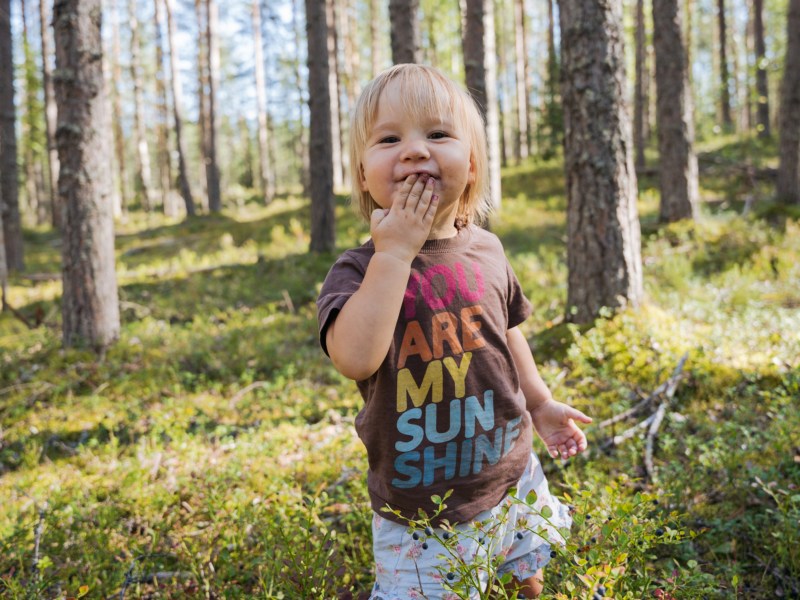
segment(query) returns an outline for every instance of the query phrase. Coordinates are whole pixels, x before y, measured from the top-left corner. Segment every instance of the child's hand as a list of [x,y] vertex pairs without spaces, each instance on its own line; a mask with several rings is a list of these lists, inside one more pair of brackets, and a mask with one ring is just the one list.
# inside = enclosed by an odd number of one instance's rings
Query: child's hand
[[587,449],[587,442],[585,434],[575,425],[575,420],[585,423],[591,423],[592,419],[580,411],[560,402],[548,400],[531,412],[534,427],[553,458],[560,458],[566,459]]
[[408,177],[393,200],[391,209],[376,209],[371,216],[370,230],[377,252],[385,252],[410,264],[421,248],[431,231],[438,204],[438,196],[434,194],[435,180],[427,175],[412,174]]

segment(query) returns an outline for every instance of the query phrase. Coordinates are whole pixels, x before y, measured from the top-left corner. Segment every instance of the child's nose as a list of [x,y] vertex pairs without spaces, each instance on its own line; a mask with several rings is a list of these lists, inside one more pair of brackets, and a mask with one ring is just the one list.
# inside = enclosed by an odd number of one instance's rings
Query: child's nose
[[402,149],[401,159],[405,161],[427,159],[430,155],[427,145],[423,140],[408,140]]

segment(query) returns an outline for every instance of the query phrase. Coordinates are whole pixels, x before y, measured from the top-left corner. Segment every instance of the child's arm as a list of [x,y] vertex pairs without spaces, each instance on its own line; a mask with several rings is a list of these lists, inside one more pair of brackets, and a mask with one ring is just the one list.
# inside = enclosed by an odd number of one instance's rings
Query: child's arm
[[508,345],[520,378],[520,383],[535,429],[547,447],[548,451],[554,459],[559,456],[565,459],[585,450],[587,446],[585,434],[575,425],[575,420],[585,423],[590,423],[592,419],[580,411],[560,402],[555,401],[539,372],[526,339],[518,328],[515,327],[507,331]]
[[429,235],[439,199],[434,194],[434,180],[426,176],[411,175],[407,178],[389,209],[376,209],[372,214],[370,229],[376,252],[371,259],[360,287],[346,302],[326,332],[327,349],[335,367],[345,376],[357,381],[366,379],[375,373],[385,358],[392,339],[410,273],[410,265]]

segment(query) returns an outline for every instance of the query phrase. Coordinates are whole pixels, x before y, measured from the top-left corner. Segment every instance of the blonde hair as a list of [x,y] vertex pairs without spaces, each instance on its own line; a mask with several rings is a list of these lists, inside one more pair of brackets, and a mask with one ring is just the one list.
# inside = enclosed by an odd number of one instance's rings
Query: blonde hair
[[369,135],[377,115],[380,98],[389,83],[395,80],[403,91],[404,108],[411,116],[448,115],[454,119],[457,127],[469,142],[471,157],[475,170],[475,180],[467,186],[459,199],[456,220],[459,227],[474,222],[481,223],[488,215],[492,204],[488,200],[488,178],[487,173],[488,155],[484,121],[476,104],[466,91],[440,71],[431,67],[410,63],[396,65],[384,71],[367,84],[360,95],[351,119],[350,134],[350,157],[352,188],[352,202],[368,222],[373,211],[380,207],[368,192],[361,190],[361,167]]

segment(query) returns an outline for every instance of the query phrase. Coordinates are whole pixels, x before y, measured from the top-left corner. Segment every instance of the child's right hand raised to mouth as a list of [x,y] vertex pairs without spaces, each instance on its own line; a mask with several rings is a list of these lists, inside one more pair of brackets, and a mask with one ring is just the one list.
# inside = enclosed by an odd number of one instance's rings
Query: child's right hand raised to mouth
[[371,216],[370,229],[376,252],[386,253],[408,264],[416,257],[430,233],[438,205],[438,197],[435,193],[436,179],[425,174],[413,174],[408,176],[394,198],[391,207],[375,209]]

